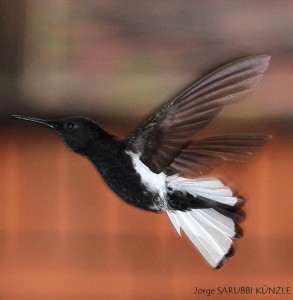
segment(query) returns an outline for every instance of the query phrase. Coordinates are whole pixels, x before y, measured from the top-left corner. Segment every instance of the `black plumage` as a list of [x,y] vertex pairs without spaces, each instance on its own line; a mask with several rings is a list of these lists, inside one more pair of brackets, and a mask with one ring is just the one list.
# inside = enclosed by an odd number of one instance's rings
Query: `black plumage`
[[197,139],[192,138],[195,133],[210,122],[225,106],[234,103],[247,96],[259,82],[268,66],[270,57],[266,54],[238,60],[223,66],[190,86],[171,101],[166,104],[146,122],[132,133],[124,140],[120,140],[106,131],[96,122],[84,117],[70,117],[53,120],[45,120],[15,115],[11,117],[39,123],[53,128],[71,150],[87,158],[93,163],[112,190],[128,203],[141,209],[153,212],[166,212],[178,232],[183,231],[213,267],[221,267],[225,259],[233,254],[233,239],[241,236],[238,224],[242,216],[236,209],[243,203],[242,199],[234,195],[231,189],[215,178],[194,178],[200,175],[207,173],[226,160],[235,161],[244,161],[259,150],[270,137],[262,134],[233,134]]

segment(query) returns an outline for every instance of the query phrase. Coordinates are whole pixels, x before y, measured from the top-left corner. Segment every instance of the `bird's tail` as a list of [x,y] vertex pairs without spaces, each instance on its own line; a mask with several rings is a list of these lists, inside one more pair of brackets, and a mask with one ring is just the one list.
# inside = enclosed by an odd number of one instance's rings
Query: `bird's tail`
[[[235,196],[230,188],[226,186],[217,178],[195,179],[188,179],[176,176],[170,176],[168,182],[169,189],[173,198],[173,207],[166,211],[170,219],[179,234],[183,231],[212,267],[219,268],[223,266],[224,261],[234,253],[234,247],[233,240],[241,237],[241,230],[237,223],[243,219],[238,207],[244,202]],[[184,211],[174,209],[176,198],[182,205],[185,195],[189,208],[185,208]]]

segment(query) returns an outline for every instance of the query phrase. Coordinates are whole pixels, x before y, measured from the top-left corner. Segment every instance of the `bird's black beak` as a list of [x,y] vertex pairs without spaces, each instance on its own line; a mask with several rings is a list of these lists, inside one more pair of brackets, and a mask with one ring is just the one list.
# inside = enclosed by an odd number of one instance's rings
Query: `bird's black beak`
[[37,123],[53,128],[55,127],[55,123],[54,121],[41,119],[30,117],[18,115],[12,115],[9,117],[16,119],[17,119],[33,122]]

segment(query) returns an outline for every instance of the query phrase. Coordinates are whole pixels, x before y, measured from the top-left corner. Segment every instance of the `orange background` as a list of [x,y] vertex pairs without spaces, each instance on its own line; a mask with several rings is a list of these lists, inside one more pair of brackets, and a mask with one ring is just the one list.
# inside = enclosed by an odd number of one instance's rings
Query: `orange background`
[[[216,170],[214,175],[219,175],[227,183],[237,189],[247,200],[245,207],[247,217],[243,225],[244,237],[236,243],[237,249],[234,257],[220,270],[212,270],[185,238],[181,239],[165,215],[158,215],[140,211],[125,204],[114,195],[100,178],[91,164],[84,159],[68,151],[55,134],[47,129],[31,125],[17,123],[1,131],[1,163],[1,192],[0,228],[1,232],[0,281],[0,294],[3,299],[183,299],[204,299],[193,294],[195,288],[239,287],[244,286],[257,287],[265,285],[291,287],[293,266],[292,257],[293,246],[292,229],[293,193],[291,182],[293,139],[283,134],[282,129],[262,128],[262,132],[272,132],[275,138],[253,159],[245,164],[229,164]],[[120,136],[126,131],[106,125]],[[276,299],[276,295],[267,296],[261,299]],[[228,299],[226,296],[210,296],[218,299]],[[237,296],[243,299],[252,299],[249,295]],[[277,296],[286,300],[289,296]],[[251,133],[254,128],[248,128]]]

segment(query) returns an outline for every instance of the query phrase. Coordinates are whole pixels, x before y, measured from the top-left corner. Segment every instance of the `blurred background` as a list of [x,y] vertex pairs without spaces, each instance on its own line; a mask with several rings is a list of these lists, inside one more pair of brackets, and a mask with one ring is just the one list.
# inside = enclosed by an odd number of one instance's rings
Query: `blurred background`
[[[293,1],[204,1],[62,0],[1,0],[0,5],[0,187],[0,299],[204,299],[206,296],[192,294],[196,288],[280,286],[293,288],[293,235],[292,231],[293,207],[292,173],[293,167],[293,5]],[[99,121],[106,129],[123,138],[151,112],[173,96],[186,85],[215,67],[239,57],[262,53],[272,54],[271,65],[255,93],[243,102],[225,109],[216,120],[201,132],[201,136],[237,132],[257,132],[273,134],[273,140],[247,164],[228,164],[215,170],[212,175],[220,177],[247,199],[245,208],[247,217],[243,224],[244,238],[237,242],[236,255],[219,271],[212,270],[185,238],[180,238],[165,215],[157,215],[137,210],[124,203],[110,191],[90,163],[66,149],[56,135],[48,129],[31,124],[7,119],[9,114],[25,114],[37,117],[51,117],[85,115]],[[254,299],[255,295],[212,295],[212,299]],[[265,295],[263,299],[289,299],[291,295]]]

